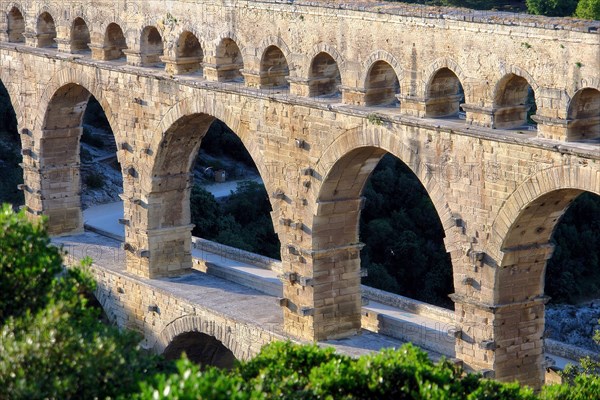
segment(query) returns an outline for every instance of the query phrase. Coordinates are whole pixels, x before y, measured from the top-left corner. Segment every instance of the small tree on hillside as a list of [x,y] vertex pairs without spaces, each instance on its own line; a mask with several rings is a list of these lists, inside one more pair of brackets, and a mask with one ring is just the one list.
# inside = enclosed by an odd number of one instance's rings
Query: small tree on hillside
[[584,19],[596,20],[600,20],[600,0],[580,0],[576,9],[575,14],[576,17]]
[[549,16],[572,16],[577,6],[577,0],[526,0],[527,7],[529,12],[533,14]]

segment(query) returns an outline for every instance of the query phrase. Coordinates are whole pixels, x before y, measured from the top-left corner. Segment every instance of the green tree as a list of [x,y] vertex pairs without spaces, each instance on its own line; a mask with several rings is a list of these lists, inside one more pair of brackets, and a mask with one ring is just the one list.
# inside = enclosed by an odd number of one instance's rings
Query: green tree
[[196,184],[192,189],[190,200],[191,217],[191,221],[195,226],[193,232],[194,235],[208,239],[213,239],[219,234],[220,220],[223,218],[220,206],[212,194]]
[[46,305],[48,301],[47,295],[57,274],[62,270],[62,259],[59,249],[50,245],[50,240],[42,223],[32,223],[28,221],[24,212],[14,213],[11,206],[4,204],[0,210],[0,325],[10,316],[23,316],[28,310],[34,313]]
[[43,224],[30,222],[23,213],[16,214],[5,204],[0,213],[0,381],[0,399],[38,399],[53,398],[68,399],[116,397],[121,394],[126,395],[138,390],[138,382],[147,373],[155,373],[164,369],[169,370],[170,363],[163,363],[160,358],[140,352],[139,346],[140,336],[102,323],[100,319],[100,309],[91,307],[89,301],[95,289],[95,283],[91,276],[83,267],[63,271],[60,250],[51,245]]
[[575,13],[576,17],[584,19],[596,20],[600,20],[600,0],[579,0]]
[[367,269],[369,276],[365,278],[364,283],[383,290],[389,290],[395,293],[445,307],[454,307],[447,294],[453,293],[452,266],[443,244],[444,233],[436,211],[425,189],[410,169],[395,157],[389,155],[384,157],[374,171],[365,188],[366,206],[361,215],[360,232],[361,241],[366,244],[361,253],[361,266]]
[[577,6],[577,0],[526,0],[527,7],[529,12],[533,14],[549,16],[572,16]]

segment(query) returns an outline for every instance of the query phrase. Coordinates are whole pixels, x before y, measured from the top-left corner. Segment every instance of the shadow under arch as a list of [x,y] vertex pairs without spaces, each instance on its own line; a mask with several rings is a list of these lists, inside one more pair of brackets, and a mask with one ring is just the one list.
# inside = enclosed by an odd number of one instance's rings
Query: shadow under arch
[[[545,195],[565,190],[570,190],[572,198],[584,192],[589,192],[600,195],[600,181],[594,177],[595,171],[588,167],[576,165],[560,166],[545,168],[535,173],[528,179],[520,184],[517,188],[506,200],[493,222],[491,231],[492,235],[487,250],[488,254],[499,263],[504,258],[503,249],[513,247],[517,240],[511,237],[510,231],[518,226],[516,222],[523,213],[531,212],[531,204]],[[530,237],[528,244],[541,243],[545,235],[552,231],[553,225],[551,229],[546,228]],[[540,225],[534,229],[544,226]]]
[[168,348],[175,338],[183,334],[190,333],[198,333],[213,338],[225,347],[233,356],[236,360],[246,360],[254,355],[250,353],[250,349],[245,347],[235,335],[235,330],[224,324],[220,324],[206,320],[199,316],[193,315],[186,315],[172,321],[165,326],[156,339],[153,349],[159,354],[163,354]]
[[224,369],[232,369],[237,360],[231,351],[224,346],[218,339],[203,333],[191,331],[183,333],[176,336],[164,350],[163,355],[167,360],[174,360],[178,359],[185,353],[188,359],[193,362],[202,366],[213,366]]
[[14,43],[25,43],[25,38],[23,34],[25,33],[25,20],[23,15],[20,9],[15,4],[7,14],[7,27],[8,41]]

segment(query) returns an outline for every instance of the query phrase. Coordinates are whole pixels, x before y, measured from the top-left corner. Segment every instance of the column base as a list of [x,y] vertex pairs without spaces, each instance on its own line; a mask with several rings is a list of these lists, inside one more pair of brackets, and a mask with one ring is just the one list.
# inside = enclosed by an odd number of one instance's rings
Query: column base
[[202,73],[202,59],[199,57],[183,57],[175,59],[167,57],[161,57],[161,61],[165,64],[165,71],[170,74],[175,75],[179,75],[190,74],[198,72]]
[[494,117],[495,109],[490,107],[486,107],[469,104],[463,104],[459,105],[466,111],[466,120],[467,124],[472,125],[483,127],[494,128]]
[[142,232],[137,232],[133,235],[126,233],[127,238],[132,237],[136,238],[135,243],[126,243],[127,258],[126,267],[127,271],[136,275],[148,278],[178,276],[190,272],[192,268],[191,243],[193,225],[187,225],[178,227],[153,229]]
[[596,117],[572,120],[566,120],[546,117],[539,115],[535,115],[531,118],[538,123],[538,137],[568,142],[572,141],[594,139],[600,137],[600,116]]

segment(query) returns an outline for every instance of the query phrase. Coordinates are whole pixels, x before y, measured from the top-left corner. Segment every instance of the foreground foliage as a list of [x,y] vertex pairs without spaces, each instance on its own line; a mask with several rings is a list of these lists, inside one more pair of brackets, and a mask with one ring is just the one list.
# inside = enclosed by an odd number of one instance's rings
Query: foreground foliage
[[583,19],[600,20],[600,0],[580,0],[578,4],[577,8],[575,12],[575,16]]
[[161,358],[141,352],[139,348],[140,336],[132,332],[121,332],[117,328],[104,324],[100,318],[100,309],[92,307],[88,301],[95,289],[95,283],[84,267],[63,271],[60,249],[50,245],[50,240],[42,224],[29,222],[23,212],[15,215],[10,206],[6,205],[0,211],[0,337],[0,399],[31,399],[54,398],[58,399],[105,398],[135,392],[138,388],[138,381],[147,374],[156,372],[169,366]]
[[485,379],[478,375],[466,374],[459,368],[444,360],[437,364],[430,361],[426,353],[408,343],[398,350],[387,350],[355,359],[334,353],[332,348],[323,349],[313,345],[300,346],[287,342],[277,342],[267,346],[251,361],[241,363],[231,372],[210,368],[203,371],[186,359],[177,362],[178,372],[174,374],[158,374],[142,384],[142,391],[133,398],[144,400],[157,399],[299,399],[468,399],[509,400],[594,399],[600,391],[600,378],[583,374],[575,380],[572,386],[556,385],[545,387],[538,396],[531,389],[521,387],[515,383],[507,384]]

